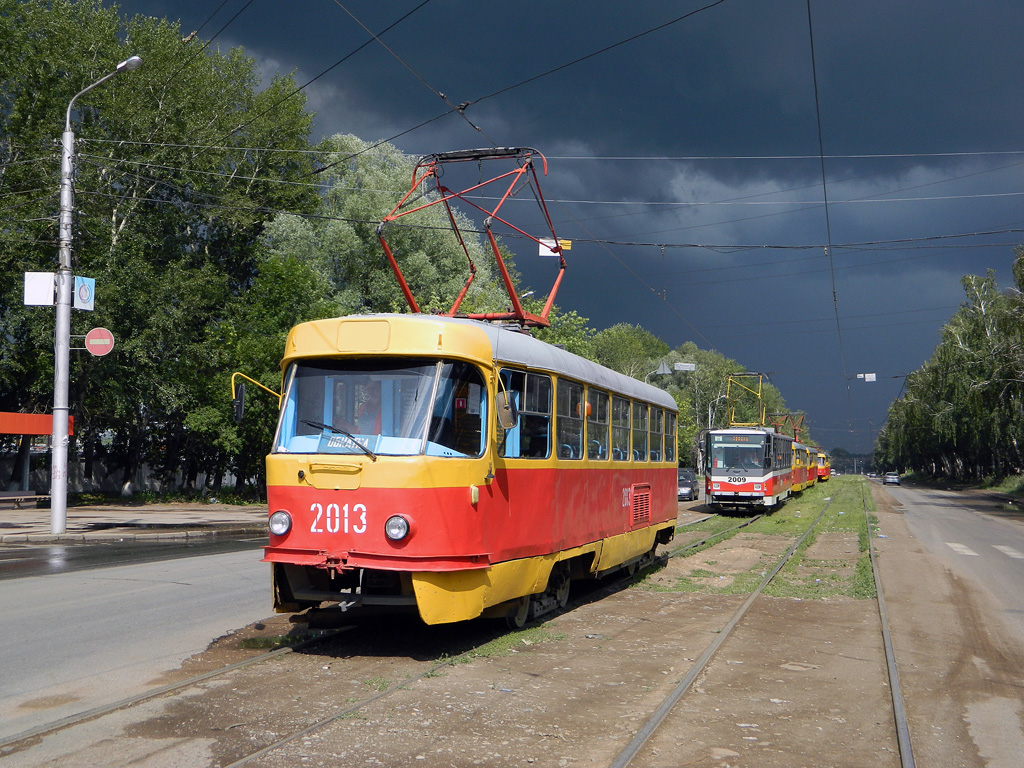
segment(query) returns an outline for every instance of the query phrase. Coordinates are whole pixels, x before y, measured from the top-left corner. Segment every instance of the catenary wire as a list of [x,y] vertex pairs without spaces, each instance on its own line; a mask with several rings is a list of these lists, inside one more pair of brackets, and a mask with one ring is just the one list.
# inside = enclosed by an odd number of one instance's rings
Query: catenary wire
[[[828,259],[833,305],[835,315],[838,353],[843,377],[847,380],[847,373],[842,328],[838,303],[838,297],[835,276],[835,268],[832,247],[832,239],[828,193],[827,177],[825,163],[820,101],[815,51],[811,4],[811,0],[806,1],[809,37],[810,59],[814,96],[817,132],[820,159],[821,177],[827,243],[825,249],[825,253]],[[847,383],[847,396],[848,418],[852,418],[852,393]]]

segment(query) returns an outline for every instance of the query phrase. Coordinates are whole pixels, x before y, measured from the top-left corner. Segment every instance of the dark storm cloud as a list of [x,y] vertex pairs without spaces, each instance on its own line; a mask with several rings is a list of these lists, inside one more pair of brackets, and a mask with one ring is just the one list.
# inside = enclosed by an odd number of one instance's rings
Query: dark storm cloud
[[[559,302],[604,327],[617,322],[640,323],[675,346],[691,339],[772,376],[792,409],[806,411],[814,435],[826,445],[867,451],[906,375],[930,356],[942,324],[963,299],[960,277],[994,268],[1001,286],[1009,285],[1014,233],[947,239],[963,233],[1022,228],[1023,155],[989,153],[1017,151],[1024,100],[1016,59],[1024,27],[1024,5],[1017,0],[980,3],[933,0],[812,1],[814,64],[806,0],[731,0],[521,86],[498,92],[711,4],[705,2],[428,2],[279,2],[256,0],[225,28],[215,43],[244,46],[266,76],[294,71],[302,84],[353,51],[369,37],[341,6],[375,31],[416,10],[382,38],[396,55],[374,42],[307,88],[318,136],[352,132],[367,140],[388,139],[449,109],[432,87],[455,105],[469,100],[466,116],[481,132],[453,113],[393,141],[411,155],[486,145],[534,146],[550,157],[550,175],[543,181],[561,236],[577,240]],[[200,26],[212,11],[210,2],[122,2],[122,10],[180,19],[184,34]],[[532,288],[546,290],[552,269],[525,249],[517,260]],[[245,6],[245,0],[230,0],[199,34],[207,40]],[[818,111],[829,204],[826,220],[819,141]],[[855,377],[868,371],[880,376],[873,385]]]

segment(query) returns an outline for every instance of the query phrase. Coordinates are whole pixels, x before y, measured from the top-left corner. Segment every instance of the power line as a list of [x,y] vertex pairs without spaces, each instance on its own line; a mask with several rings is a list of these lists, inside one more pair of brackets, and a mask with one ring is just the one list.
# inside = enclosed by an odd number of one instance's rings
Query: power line
[[[372,42],[373,37],[347,54],[330,66],[302,85],[292,91],[249,120],[235,128],[221,139],[222,141],[237,133],[257,120],[265,116],[289,99],[297,94],[367,46]],[[383,35],[428,4],[432,0],[425,0],[381,31],[378,35]]]
[[[160,89],[164,88],[206,50],[216,38],[242,14],[255,0],[248,0],[244,6],[190,57],[179,66],[161,85]],[[217,7],[197,29],[182,41],[184,43],[188,41],[208,24],[226,4],[229,0],[222,0],[221,4]]]
[[885,153],[790,155],[700,155],[678,156],[606,156],[584,155],[548,155],[548,160],[587,161],[635,161],[639,162],[656,161],[662,162],[681,161],[717,161],[754,160],[819,160],[823,157],[827,159],[899,159],[922,158],[945,158],[999,156],[1009,155],[1014,156],[1024,155],[1024,150],[947,152],[931,153]]
[[[547,198],[552,202],[577,205],[612,206],[633,206],[649,208],[675,208],[741,206],[792,206],[819,207],[823,205],[821,200],[752,201],[740,199],[713,201],[650,201]],[[911,202],[924,202],[999,198],[1024,196],[1023,192],[983,193],[895,198],[891,197],[867,197],[847,199],[830,199],[828,205]],[[228,172],[192,170],[187,168],[84,153],[79,153],[79,157],[126,164],[132,164],[187,173],[229,177],[241,180],[258,180],[265,183],[277,183],[290,185],[320,187],[317,183],[303,182],[265,177],[244,177]],[[958,176],[903,189],[918,188],[956,180],[968,176]],[[278,150],[287,152],[320,155],[331,150]],[[727,224],[750,219],[740,219],[715,222],[699,225],[703,227]],[[481,200],[494,200],[499,198],[481,195],[470,198]],[[396,190],[373,190],[362,188],[367,191],[395,194]],[[201,149],[232,149],[208,144]],[[789,190],[778,190],[755,195],[780,194]],[[160,146],[189,148],[189,145],[158,145]],[[687,227],[662,231],[678,231]],[[252,147],[249,151],[263,151]]]
[[[826,169],[825,164],[819,91],[816,67],[813,28],[811,9],[811,0],[807,0],[807,15],[809,34],[810,58],[815,104],[817,132],[820,160],[821,178],[826,230],[826,239],[825,254],[828,259],[833,305],[835,315],[838,349],[843,377],[847,378],[842,329],[839,313],[833,254]],[[852,396],[847,383],[848,417],[852,418]]]
[[[821,155],[813,155],[711,156],[620,156],[544,155],[550,160],[585,161],[660,161],[744,160],[819,160]],[[825,159],[896,159],[919,158],[1011,156],[1024,156],[1024,150],[1007,150],[1002,151],[951,152],[933,153],[905,153],[824,155]],[[159,142],[105,139],[84,137],[77,142],[111,143],[122,145],[129,145],[195,149],[256,150],[268,152],[322,154],[327,150],[311,150],[229,146],[195,145]]]
[[725,2],[725,0],[715,0],[715,1],[680,16],[609,45],[578,58],[518,82],[466,103],[466,106],[473,105],[521,87],[525,85],[563,70],[629,43],[669,27],[691,17],[711,9]]
[[[725,0],[716,1],[659,25],[653,27],[583,56],[473,100],[462,103],[453,109],[464,117],[465,108],[479,103],[570,67],[618,47],[670,26],[723,3]],[[449,110],[426,120],[418,125],[373,144],[346,158],[345,157],[313,172],[319,173],[348,160],[381,144],[387,143],[451,114],[453,110]]]
[[[692,242],[678,243],[647,241],[626,241],[592,237],[588,238],[574,238],[574,243],[610,246],[655,248],[663,251],[668,250],[690,249],[711,250],[717,252],[786,250],[790,251],[817,250],[823,247],[821,243],[799,244],[744,243],[717,244]],[[1003,229],[897,239],[840,243],[832,243],[832,249],[867,249],[876,250],[878,246],[905,246],[917,243],[932,243],[953,239],[1023,233],[1024,229],[1018,228]],[[178,189],[171,181],[122,171],[130,176],[135,176],[149,183],[159,183]],[[376,220],[360,220],[341,217],[319,216],[325,219],[349,221],[354,223],[377,224]],[[963,247],[1014,247],[1012,243],[983,243],[967,245]],[[316,218],[316,216],[284,210],[272,209],[273,213],[285,213]],[[303,184],[300,182],[288,182],[270,179],[258,179],[274,183]],[[363,190],[398,195],[398,191],[380,190]],[[516,233],[504,233],[507,238],[517,239]],[[466,230],[482,234],[483,230]],[[156,198],[155,202],[168,202]],[[117,160],[113,162],[131,162]],[[107,167],[97,162],[100,167]],[[178,169],[190,173],[185,169]]]

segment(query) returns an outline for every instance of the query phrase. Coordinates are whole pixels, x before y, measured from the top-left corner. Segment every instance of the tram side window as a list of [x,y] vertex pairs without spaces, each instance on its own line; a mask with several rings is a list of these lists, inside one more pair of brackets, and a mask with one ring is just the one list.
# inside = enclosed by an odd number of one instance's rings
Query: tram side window
[[588,455],[590,459],[604,460],[609,458],[609,397],[607,393],[593,388],[587,388],[587,435]]
[[549,376],[511,369],[503,369],[500,375],[519,412],[519,420],[517,426],[512,429],[504,431],[504,444],[502,448],[502,455],[510,458],[525,457],[532,458],[546,458],[549,454],[551,430],[552,384]]
[[633,403],[633,460],[638,461],[646,461],[648,452],[648,405],[641,403]]
[[663,421],[664,413],[662,409],[652,407],[650,411],[650,461],[661,461],[663,440]]
[[665,461],[676,461],[676,456],[677,433],[676,430],[676,415],[672,413],[666,413],[665,418]]
[[629,460],[630,426],[630,404],[628,399],[612,396],[612,456],[614,460],[623,461]]
[[560,378],[557,384],[557,445],[558,457],[562,459],[582,459],[583,451],[583,413],[584,409],[583,386],[575,382]]
[[486,432],[483,428],[486,416],[486,391],[479,371],[468,363],[459,362],[445,364],[440,381],[428,435],[428,444],[433,443],[443,447],[447,447],[467,456],[479,456],[483,454]]

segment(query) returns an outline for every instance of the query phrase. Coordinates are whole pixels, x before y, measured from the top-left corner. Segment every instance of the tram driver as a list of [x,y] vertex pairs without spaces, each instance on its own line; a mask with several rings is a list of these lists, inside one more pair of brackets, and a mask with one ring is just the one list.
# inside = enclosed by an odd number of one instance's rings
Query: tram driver
[[760,469],[760,462],[757,450],[755,449],[750,449],[742,451],[741,462],[742,469]]
[[[344,429],[354,434],[367,434],[372,435],[381,433],[381,385],[379,381],[368,379],[362,379],[355,384],[352,400],[344,413],[335,413],[336,422]],[[342,399],[339,404],[346,402]]]

